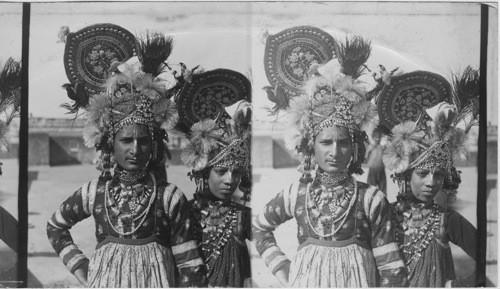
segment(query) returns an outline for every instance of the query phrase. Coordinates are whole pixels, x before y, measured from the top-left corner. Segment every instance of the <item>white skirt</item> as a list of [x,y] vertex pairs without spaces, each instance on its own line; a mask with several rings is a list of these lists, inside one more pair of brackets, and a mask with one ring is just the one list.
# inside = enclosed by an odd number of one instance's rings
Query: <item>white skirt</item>
[[117,239],[119,238],[108,237],[104,243],[95,251],[90,260],[88,278],[88,287],[99,288],[128,288],[135,287],[146,288],[144,287],[166,288],[174,286],[172,277],[174,268],[173,256],[170,249],[159,244],[152,238],[141,240]]
[[377,286],[377,269],[374,257],[371,251],[353,242],[348,242],[346,246],[329,245],[336,242],[322,241],[309,238],[301,247],[297,253],[291,264],[289,278],[289,283],[291,287],[301,287],[305,288],[310,287],[373,287]]

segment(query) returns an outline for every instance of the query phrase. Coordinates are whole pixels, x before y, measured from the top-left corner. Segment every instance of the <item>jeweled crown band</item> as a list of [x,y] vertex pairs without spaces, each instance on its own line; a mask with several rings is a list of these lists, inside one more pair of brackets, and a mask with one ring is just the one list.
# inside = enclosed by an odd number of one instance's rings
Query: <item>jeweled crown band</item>
[[332,117],[324,121],[315,127],[314,127],[313,131],[315,136],[322,130],[325,128],[332,127],[335,125],[346,127],[350,129],[356,130],[360,129],[354,124],[350,122],[336,118]]
[[347,127],[352,129],[359,130],[360,129],[356,126],[354,116],[352,112],[353,108],[353,103],[350,102],[342,98],[340,98],[336,104],[332,106],[332,111],[330,116],[314,127],[314,135],[316,135],[323,129],[327,127],[332,127],[333,125],[337,125]]
[[157,128],[157,127],[152,120],[132,115],[133,116],[128,116],[113,126],[113,134],[116,134],[119,130],[128,125],[136,124],[140,124],[148,126],[148,127]]
[[208,162],[208,167],[215,166],[228,166],[237,164],[245,167],[249,165],[250,161],[250,151],[244,139],[237,139],[232,141],[229,145],[224,148],[214,157]]
[[434,143],[433,145],[424,151],[410,164],[408,169],[414,169],[412,168],[421,169],[429,169],[438,167],[444,169],[447,173],[448,177],[451,178],[450,170],[453,165],[453,157],[451,152],[447,144],[443,141],[439,141]]

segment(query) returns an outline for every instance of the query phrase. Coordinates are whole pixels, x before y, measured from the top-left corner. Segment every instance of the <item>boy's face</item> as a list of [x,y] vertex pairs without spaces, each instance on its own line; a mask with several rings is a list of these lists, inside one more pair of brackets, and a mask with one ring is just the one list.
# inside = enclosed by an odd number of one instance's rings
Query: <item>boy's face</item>
[[345,127],[334,125],[335,126],[325,128],[319,132],[315,139],[314,150],[316,162],[323,171],[327,173],[333,173],[345,171],[348,167],[351,158],[352,150],[352,145],[349,130]]

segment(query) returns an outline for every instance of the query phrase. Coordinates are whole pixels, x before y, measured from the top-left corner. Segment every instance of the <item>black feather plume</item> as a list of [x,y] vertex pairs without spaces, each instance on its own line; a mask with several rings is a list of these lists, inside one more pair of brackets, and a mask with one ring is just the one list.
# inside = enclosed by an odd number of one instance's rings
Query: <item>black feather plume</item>
[[453,75],[454,98],[454,102],[458,109],[469,104],[471,100],[479,97],[479,71],[472,68],[473,67],[468,66],[461,75],[457,74]]
[[277,115],[280,111],[285,110],[289,107],[289,104],[290,98],[286,93],[282,86],[278,84],[277,83],[275,87],[269,86],[262,87],[266,92],[269,100],[275,104],[273,107],[268,109],[270,113],[270,115]]
[[5,119],[0,122],[0,147],[9,147],[9,127],[13,119],[19,116],[20,102],[21,74],[21,63],[9,58],[1,69],[0,74],[0,112],[5,113]]
[[160,74],[165,64],[163,63],[167,60],[171,53],[173,48],[173,41],[172,37],[164,35],[160,33],[154,33],[150,36],[149,34],[146,35],[146,39],[140,39],[139,42],[138,50],[142,65],[142,69],[145,73],[149,73],[156,77],[159,73]]
[[9,58],[5,63],[0,73],[0,92],[11,91],[20,88],[21,84],[21,63],[17,61],[16,62],[13,58]]
[[77,82],[74,87],[70,82],[61,86],[66,90],[68,96],[73,102],[73,104],[65,103],[59,106],[62,108],[66,109],[68,114],[75,114],[75,118],[80,109],[85,109],[89,102],[89,96],[85,89],[83,85]]
[[19,110],[20,100],[21,74],[21,63],[10,58],[5,62],[5,63],[0,73],[0,111],[4,111],[12,106],[16,112]]
[[466,132],[474,125],[478,124],[479,106],[479,83],[480,79],[478,70],[473,69],[473,68],[469,66],[460,74],[455,74],[452,76],[453,90],[453,101],[458,110],[458,114],[455,120],[455,124],[463,120],[466,124]]
[[364,72],[365,68],[364,64],[368,59],[371,53],[371,43],[359,36],[354,36],[350,38],[346,37],[345,44],[335,40],[335,48],[336,54],[340,63],[342,67],[342,73],[350,76],[356,79]]
[[5,62],[5,63],[1,70],[0,75],[0,111],[5,112],[6,116],[6,125],[8,126],[13,119],[19,115],[20,103],[21,74],[21,63],[10,58]]

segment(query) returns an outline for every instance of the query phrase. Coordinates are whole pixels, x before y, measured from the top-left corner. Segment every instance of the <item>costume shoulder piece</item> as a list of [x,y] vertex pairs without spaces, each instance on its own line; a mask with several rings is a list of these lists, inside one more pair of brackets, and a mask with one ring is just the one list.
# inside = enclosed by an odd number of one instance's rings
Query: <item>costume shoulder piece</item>
[[136,55],[136,51],[137,43],[134,35],[122,27],[112,24],[97,24],[86,27],[74,33],[67,34],[64,58],[65,68],[68,79],[74,85],[78,83],[84,84],[87,93],[91,94],[100,92],[104,90],[104,85],[109,76],[109,69],[113,62],[123,62]]
[[[176,71],[171,68],[176,65],[167,61],[173,49],[173,38],[161,33],[148,34],[138,38],[122,27],[112,24],[96,24],[82,29],[75,33],[69,33],[69,27],[62,27],[59,36],[66,44],[64,63],[70,83],[63,85],[73,103],[61,105],[76,116],[82,115],[86,120],[83,132],[86,147],[95,147],[100,153],[100,164],[99,169],[103,171],[102,177],[109,178],[114,167],[113,155],[113,142],[115,134],[125,126],[136,124],[147,126],[153,139],[152,152],[149,168],[164,171],[164,140],[168,140],[166,132],[177,122],[177,110],[173,101],[180,88],[193,74],[185,65],[177,65],[182,68]],[[80,110],[84,110],[82,114],[78,114]]]

